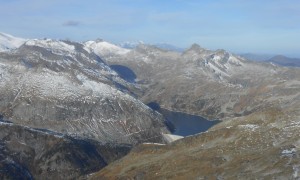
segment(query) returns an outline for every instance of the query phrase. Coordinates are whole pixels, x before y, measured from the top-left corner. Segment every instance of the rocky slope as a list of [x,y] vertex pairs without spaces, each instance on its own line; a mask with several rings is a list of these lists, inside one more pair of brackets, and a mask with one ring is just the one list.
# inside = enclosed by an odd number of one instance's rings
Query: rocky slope
[[[9,131],[3,131],[1,158],[11,157],[13,164],[5,164],[0,167],[13,167],[2,177],[9,177],[13,172],[22,171],[25,177],[39,176],[35,169],[29,170],[31,166],[23,163],[31,160],[20,161],[28,156],[26,149],[16,150],[5,137],[11,132],[26,131],[35,131],[22,126],[27,126],[55,131],[73,139],[68,139],[67,151],[69,146],[78,146],[76,138],[91,139],[107,143],[119,144],[126,143],[133,145],[145,142],[156,142],[139,145],[127,156],[118,161],[112,163],[99,172],[88,177],[94,179],[239,179],[263,178],[297,179],[300,166],[299,157],[300,85],[300,72],[298,68],[281,67],[268,63],[252,62],[223,50],[214,51],[205,49],[196,44],[182,53],[165,50],[152,46],[141,44],[130,50],[102,41],[89,41],[83,44],[71,42],[45,39],[46,40],[30,40],[16,50],[0,54],[0,114],[17,125]],[[167,110],[196,114],[223,121],[206,132],[197,135],[184,138],[167,145],[157,144],[164,141],[161,133],[168,132],[161,115],[147,107],[133,96],[137,97],[145,103],[154,103]],[[97,167],[101,168],[108,162],[100,159],[108,156],[113,160],[120,156],[112,150],[113,154],[96,153],[92,156],[99,157]],[[92,159],[87,167],[81,175],[95,171]],[[77,161],[68,159],[71,173],[78,166]],[[85,157],[85,149],[75,148],[81,154]],[[11,143],[25,144],[17,139]],[[43,158],[44,162],[52,162],[52,155],[50,160]],[[41,164],[42,169],[50,164]],[[65,169],[59,163],[55,166]],[[45,131],[37,131],[44,136]],[[65,178],[71,178],[68,173]],[[27,146],[34,146],[26,142]],[[8,124],[2,123],[7,128]],[[4,159],[4,163],[10,163]]]
[[[67,41],[44,39],[21,40],[9,35],[5,35],[10,41],[1,41],[1,43],[10,47],[0,53],[0,119],[2,119],[0,123],[0,179],[71,179],[78,178],[98,170],[115,160],[127,154],[133,145],[145,142],[151,142],[160,143],[165,141],[162,133],[169,133],[162,116],[135,98],[134,92],[139,90],[138,86],[123,79],[85,44]],[[3,122],[4,118],[10,122]],[[17,41],[22,43],[13,43]]]
[[105,168],[91,177],[93,179],[219,179],[271,179],[275,178],[282,179],[297,179],[300,165],[299,156],[299,150],[300,146],[298,137],[300,117],[300,72],[298,68],[286,68],[267,63],[252,62],[223,50],[212,51],[203,48],[198,45],[194,45],[183,53],[179,53],[162,50],[152,46],[143,45],[121,56],[102,57],[112,65],[121,65],[130,69],[137,75],[136,83],[141,84],[145,91],[139,97],[145,102],[155,102],[164,108],[194,114],[198,114],[213,118],[218,118],[223,121],[206,132],[197,135],[184,138],[168,145],[142,145],[134,149],[129,155]]
[[131,69],[136,76],[136,82],[141,85],[144,89],[143,93],[139,94],[141,99],[146,103],[155,102],[167,109],[205,116],[211,118],[228,118],[250,114],[257,110],[271,106],[281,106],[278,104],[283,104],[292,105],[291,101],[295,97],[299,97],[299,69],[281,67],[266,63],[252,62],[223,50],[210,51],[195,44],[183,53],[162,50],[153,46],[141,45],[127,53],[122,55],[103,57],[110,65],[120,65]]
[[58,133],[43,129],[35,129],[23,126],[15,125],[12,123],[0,121],[0,179],[70,179],[77,178],[83,175],[93,172],[102,168],[111,162],[127,154],[131,147],[127,145],[103,144],[96,141],[80,138],[70,137],[60,133]]
[[141,102],[130,95],[129,89],[135,89],[134,85],[126,82],[122,79],[113,71],[96,55],[92,53],[81,44],[72,42],[45,39],[43,40],[29,40],[22,46],[13,52],[5,53],[0,53],[0,114],[15,123],[36,128],[42,128],[68,134],[90,138],[104,142],[128,143],[133,144],[144,142],[162,142],[161,133],[168,132],[165,127],[163,118],[157,113],[153,111]]
[[90,179],[299,179],[300,162],[299,158],[300,147],[300,143],[298,134],[300,129],[299,118],[291,118],[286,116],[284,111],[277,109],[269,109],[269,110],[243,117],[235,118],[226,122],[220,123],[207,132],[194,136],[184,138],[168,145],[158,145],[150,144],[138,146],[122,159],[111,164],[98,173],[94,174]]

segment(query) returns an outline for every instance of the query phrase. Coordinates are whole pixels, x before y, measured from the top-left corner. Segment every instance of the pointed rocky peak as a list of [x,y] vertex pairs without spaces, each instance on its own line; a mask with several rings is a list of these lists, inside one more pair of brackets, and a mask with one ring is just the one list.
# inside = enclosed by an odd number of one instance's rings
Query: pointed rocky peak
[[230,56],[230,53],[223,49],[219,49],[217,50],[212,52],[210,56],[213,60],[218,61],[223,60],[221,61],[225,61],[227,62]]
[[224,54],[228,54],[230,53],[223,49],[218,49],[214,52],[217,54],[221,54],[219,55]]
[[196,43],[195,43],[191,45],[190,49],[202,49],[200,45]]
[[218,64],[222,64],[228,66],[228,63],[235,66],[242,66],[244,60],[238,56],[234,55],[227,51],[222,49],[223,50],[217,50],[212,53],[209,58],[212,62],[214,62]]
[[191,44],[193,45],[182,53],[185,54],[190,52],[194,52],[199,53],[210,51],[202,47],[198,44],[194,43],[195,44]]

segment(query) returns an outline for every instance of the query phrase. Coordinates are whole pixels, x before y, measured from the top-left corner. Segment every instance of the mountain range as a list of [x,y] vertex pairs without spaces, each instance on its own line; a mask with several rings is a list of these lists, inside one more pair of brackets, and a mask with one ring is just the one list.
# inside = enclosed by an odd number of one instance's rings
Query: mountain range
[[300,67],[300,58],[290,58],[282,55],[279,55],[275,56],[271,58],[268,60],[267,61],[267,62],[271,62],[279,65],[285,66],[296,67]]
[[156,103],[162,108],[178,112],[200,115],[210,119],[218,119],[223,121],[205,132],[178,140],[168,145],[162,145],[144,144],[136,147],[124,158],[109,165],[99,172],[93,175],[91,179],[101,178],[106,179],[177,179],[242,179],[246,177],[263,178],[297,178],[300,165],[299,158],[299,141],[298,137],[300,112],[300,72],[298,68],[292,68],[276,65],[272,63],[250,61],[242,57],[223,50],[212,51],[195,44],[183,52],[170,51],[162,49],[152,45],[141,44],[126,54],[118,54],[102,57],[109,65],[122,67],[130,70],[136,75],[134,81],[141,86],[142,91],[139,95],[140,99],[147,104]]
[[[243,57],[224,50],[209,50],[195,43],[188,49],[181,51],[140,43],[132,48],[125,48],[99,39],[81,43],[77,42],[48,39],[31,39],[25,40],[1,33],[1,47],[5,47],[0,54],[0,101],[1,129],[0,138],[0,178],[18,178],[14,172],[22,172],[20,177],[31,179],[43,177],[53,178],[64,177],[68,179],[77,178],[92,179],[239,179],[247,177],[262,178],[297,179],[300,168],[299,153],[300,145],[298,135],[300,128],[300,68],[280,66],[274,63],[250,61]],[[167,138],[172,126],[166,120],[166,112],[179,112],[201,116],[208,119],[217,119],[221,122],[204,132],[186,137],[174,138],[175,142]],[[283,57],[272,59],[279,62]]]
[[254,61],[259,61],[268,62],[283,66],[296,67],[300,67],[300,59],[298,58],[292,58],[281,55],[276,55],[258,54],[247,53],[245,54],[241,54],[239,55],[247,59]]
[[[164,142],[162,134],[169,132],[161,115],[150,108],[134,97],[133,91],[139,88],[124,80],[99,57],[90,50],[90,44],[82,44],[74,42],[46,39],[29,39],[19,46],[11,46],[7,43],[6,47],[13,47],[0,53],[0,115],[6,120],[16,125],[21,134],[28,130],[26,127],[57,133],[79,139],[87,143],[91,140],[104,144],[112,144],[117,147],[128,144],[129,146],[145,142],[153,142],[160,143]],[[46,170],[38,172],[22,161],[22,151],[21,155],[13,155],[15,164],[20,164],[21,168],[29,170],[32,177],[40,177],[40,172],[44,175],[51,172]],[[72,173],[78,165],[71,165],[73,170],[64,172],[69,179],[103,167],[103,162],[101,166],[88,169],[94,162],[90,161],[85,164],[78,164],[89,170],[78,173]],[[77,161],[70,162],[65,155],[53,171],[57,173],[62,172],[63,164],[66,160],[71,164]],[[1,140],[4,148],[10,150],[11,139],[4,133]],[[16,145],[21,143],[28,147],[32,147],[31,141],[20,142],[16,141]],[[112,157],[118,157],[123,152],[112,151]],[[15,45],[15,40],[10,36],[4,36],[9,38],[7,42]],[[73,152],[79,156],[85,148]],[[58,154],[52,153],[48,158],[54,158]],[[47,158],[41,159],[41,163],[46,163]],[[10,161],[8,157],[3,156],[5,161]],[[42,136],[43,134],[37,132],[35,136]],[[31,158],[35,161],[35,157],[28,154]],[[43,149],[41,153],[49,153]],[[7,164],[0,167],[6,168]],[[9,150],[8,154],[14,154]],[[38,144],[43,142],[34,142]]]

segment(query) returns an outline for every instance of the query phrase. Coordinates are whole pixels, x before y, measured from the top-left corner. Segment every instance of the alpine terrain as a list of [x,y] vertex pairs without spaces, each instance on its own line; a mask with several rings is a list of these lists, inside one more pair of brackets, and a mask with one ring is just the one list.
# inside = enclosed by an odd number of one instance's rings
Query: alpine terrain
[[[1,131],[1,142],[3,149],[3,163],[0,167],[0,177],[8,177],[19,169],[24,170],[26,177],[38,178],[44,176],[51,179],[63,173],[65,177],[74,178],[102,168],[113,159],[125,154],[128,150],[121,147],[126,147],[145,142],[164,143],[162,134],[169,132],[164,122],[163,116],[154,111],[137,99],[131,91],[140,88],[134,84],[126,82],[86,45],[74,42],[46,39],[33,39],[27,40],[17,46],[15,42],[19,42],[19,38],[15,38],[7,35],[3,44],[7,43],[7,49],[0,53],[0,116],[10,124],[1,124],[5,129],[9,128],[12,131]],[[7,162],[17,167],[7,169]],[[100,153],[106,149],[112,149],[104,155]],[[65,153],[72,153],[72,160]],[[83,171],[74,173],[79,167]],[[24,149],[15,149],[19,146],[24,146]],[[11,47],[8,42],[15,45]],[[65,172],[64,168],[69,168]],[[49,136],[47,132],[51,132]],[[55,136],[58,132],[59,136]]]
[[[298,67],[288,67],[276,65],[272,62],[254,62],[222,49],[210,50],[195,44],[183,51],[170,46],[141,44],[119,46],[100,39],[83,42],[78,42],[47,39],[22,39],[1,33],[0,72],[0,112],[1,118],[0,129],[0,178],[5,179],[16,178],[39,179],[72,179],[76,178],[89,179],[299,179],[300,167],[300,71]],[[179,126],[191,123],[194,127],[200,116],[209,122],[210,126],[192,134],[180,136],[173,133],[180,129],[172,120],[180,121]],[[190,117],[189,121],[182,117]]]
[[128,155],[120,160],[113,163],[91,177],[93,179],[222,179],[275,179],[299,179],[300,160],[299,159],[300,141],[298,133],[300,129],[300,68],[278,66],[271,63],[253,62],[224,50],[210,50],[203,48],[196,44],[187,49],[182,53],[164,50],[156,47],[143,44],[124,54],[117,53],[104,56],[99,54],[110,66],[118,66],[129,69],[136,75],[135,82],[141,86],[142,92],[138,95],[144,103],[155,103],[162,109],[201,115],[210,119],[218,119],[222,121],[205,132],[184,138],[167,145],[159,145],[147,144],[138,146]]

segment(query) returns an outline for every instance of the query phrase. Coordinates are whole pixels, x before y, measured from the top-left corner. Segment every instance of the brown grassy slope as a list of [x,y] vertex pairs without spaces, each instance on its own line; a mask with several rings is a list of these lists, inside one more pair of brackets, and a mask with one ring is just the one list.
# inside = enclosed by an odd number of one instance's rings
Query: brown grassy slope
[[[300,130],[299,118],[292,117],[288,118],[285,113],[279,109],[271,109],[257,113],[241,118],[236,118],[226,122],[219,124],[208,132],[185,138],[168,145],[142,145],[137,147],[128,155],[122,159],[111,164],[99,172],[90,177],[93,179],[198,179],[216,179],[220,178],[231,179],[271,179],[275,178],[280,179],[292,179],[296,178],[298,169],[300,171],[300,159],[299,153],[300,147],[299,128]],[[291,153],[285,154],[283,150],[294,151]]]

